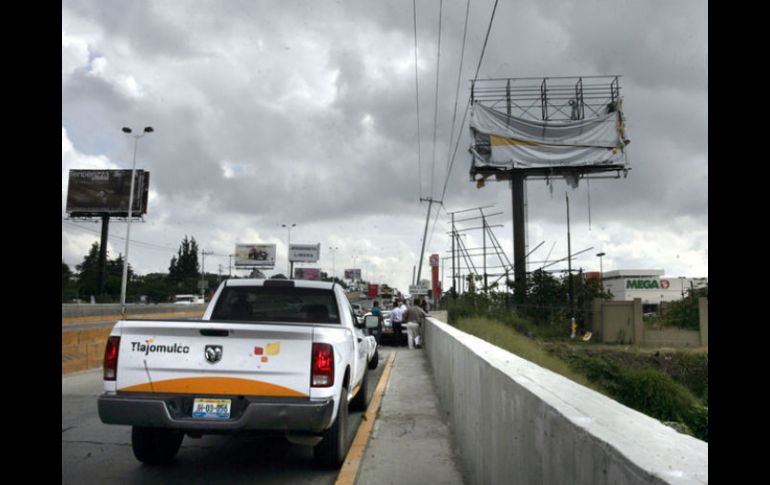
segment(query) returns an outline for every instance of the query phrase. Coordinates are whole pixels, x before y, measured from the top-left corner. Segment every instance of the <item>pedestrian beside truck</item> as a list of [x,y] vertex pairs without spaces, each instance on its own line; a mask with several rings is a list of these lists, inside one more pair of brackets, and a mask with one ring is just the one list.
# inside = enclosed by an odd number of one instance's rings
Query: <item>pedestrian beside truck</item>
[[404,318],[406,322],[408,345],[411,350],[416,346],[421,346],[421,327],[425,319],[429,315],[421,308],[419,299],[415,299],[412,306],[409,307]]

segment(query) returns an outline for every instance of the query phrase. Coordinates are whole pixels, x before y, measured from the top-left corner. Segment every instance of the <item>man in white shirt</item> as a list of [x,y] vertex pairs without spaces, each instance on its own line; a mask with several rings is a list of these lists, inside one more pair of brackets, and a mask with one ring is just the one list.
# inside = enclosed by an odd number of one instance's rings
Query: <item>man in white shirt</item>
[[400,342],[402,334],[402,326],[404,319],[404,309],[398,300],[395,300],[393,308],[390,315],[391,322],[394,333],[396,339]]

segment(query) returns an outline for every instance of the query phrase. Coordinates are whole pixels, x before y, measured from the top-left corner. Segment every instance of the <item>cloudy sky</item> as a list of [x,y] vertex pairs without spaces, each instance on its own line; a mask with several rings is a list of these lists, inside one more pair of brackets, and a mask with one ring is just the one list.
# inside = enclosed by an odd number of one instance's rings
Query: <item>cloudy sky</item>
[[[138,273],[165,272],[184,235],[193,236],[207,252],[206,271],[226,273],[236,243],[276,243],[277,267],[267,275],[287,271],[287,224],[296,224],[290,235],[293,243],[322,243],[320,266],[327,271],[361,267],[364,278],[407,289],[419,257],[427,207],[419,198],[441,198],[451,156],[450,141],[458,74],[461,79],[457,124],[463,115],[495,0],[471,0],[462,65],[466,0],[416,1],[420,131],[418,144],[413,1],[407,0],[372,1],[93,1],[63,0],[62,5],[62,260],[74,268],[99,238],[100,223],[67,220],[65,208],[69,169],[131,168],[134,143],[120,128],[152,126],[156,130],[138,141],[137,167],[151,172],[150,207],[143,223],[132,224],[129,260]],[[707,3],[703,1],[616,1],[501,0],[497,8],[478,78],[621,75],[631,171],[625,179],[595,180],[572,189],[563,182],[528,181],[528,242],[533,262],[567,256],[565,193],[569,195],[573,253],[589,248],[572,265],[598,272],[600,251],[604,251],[603,269],[663,269],[668,276],[708,277],[708,152]],[[508,183],[491,181],[479,190],[470,180],[468,121],[453,132],[462,136],[441,207],[433,211],[426,252],[448,256],[448,212],[490,205],[497,238],[512,260],[511,195]],[[124,253],[125,223],[110,223],[109,257]],[[439,16],[441,20],[437,120],[434,125]],[[481,247],[481,231],[467,232],[468,247]],[[429,274],[427,255],[422,274]]]

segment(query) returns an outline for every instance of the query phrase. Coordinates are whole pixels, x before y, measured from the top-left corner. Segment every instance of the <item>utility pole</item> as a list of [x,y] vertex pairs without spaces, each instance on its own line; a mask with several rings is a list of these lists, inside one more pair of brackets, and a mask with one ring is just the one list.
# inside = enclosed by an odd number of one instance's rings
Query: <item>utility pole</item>
[[205,250],[201,249],[202,261],[201,269],[202,268],[201,274],[202,272],[201,279],[201,294],[205,301],[205,299],[205,263],[205,255],[211,255],[214,253],[212,252],[206,252]]
[[98,271],[99,291],[99,295],[104,295],[105,291],[106,277],[106,263],[107,245],[108,231],[110,215],[105,213],[102,217],[101,238],[99,256]]
[[419,264],[417,272],[417,283],[419,283],[420,279],[425,247],[426,243],[427,232],[431,211],[432,206],[433,202],[441,204],[443,201],[436,201],[431,198],[424,199],[420,197],[420,202],[428,201],[429,205],[428,210],[426,216],[426,220],[422,242],[422,248],[421,248]]
[[452,242],[451,240],[452,248],[452,290],[453,298],[456,294],[456,278],[455,255],[455,225],[454,218],[455,216],[453,212],[451,215],[452,233]]
[[485,294],[488,294],[487,284],[488,284],[487,276],[486,257],[486,232],[487,230],[486,221],[482,208],[480,210],[482,217],[482,223],[483,245],[483,272],[484,290]]
[[574,318],[574,291],[572,275],[571,262],[571,243],[570,230],[569,207],[569,200],[568,195],[565,191],[566,200],[567,214],[568,242],[568,268],[569,278],[568,282],[569,294],[570,318]]

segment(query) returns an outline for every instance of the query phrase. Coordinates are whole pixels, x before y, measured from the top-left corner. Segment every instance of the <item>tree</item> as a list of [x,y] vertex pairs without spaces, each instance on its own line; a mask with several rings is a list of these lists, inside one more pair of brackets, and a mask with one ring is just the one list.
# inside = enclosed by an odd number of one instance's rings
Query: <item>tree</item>
[[97,295],[99,291],[98,270],[99,252],[99,243],[94,241],[88,253],[81,264],[75,266],[79,273],[78,288],[81,294],[86,295]]
[[73,274],[68,265],[62,260],[62,303],[76,297],[77,293],[75,290],[73,293],[72,289],[74,285],[71,281]]
[[[78,277],[77,290],[79,294],[87,297],[91,295],[100,297],[99,300],[106,301],[110,301],[116,299],[120,294],[122,283],[123,261],[122,254],[115,259],[111,260],[107,257],[105,272],[106,270],[105,294],[110,296],[104,298],[100,294],[98,268],[99,254],[100,246],[98,242],[94,242],[82,263],[75,266],[79,273]],[[129,282],[133,279],[134,274],[129,263],[127,278]]]
[[529,317],[533,318],[536,323],[550,323],[560,318],[568,302],[568,296],[565,286],[549,273],[539,268],[531,274],[527,281],[527,287],[528,294],[525,312]]
[[169,279],[176,284],[177,288],[181,290],[185,293],[195,293],[198,280],[200,276],[198,258],[198,246],[193,236],[189,240],[186,235],[180,246],[176,257],[172,257],[169,268]]

